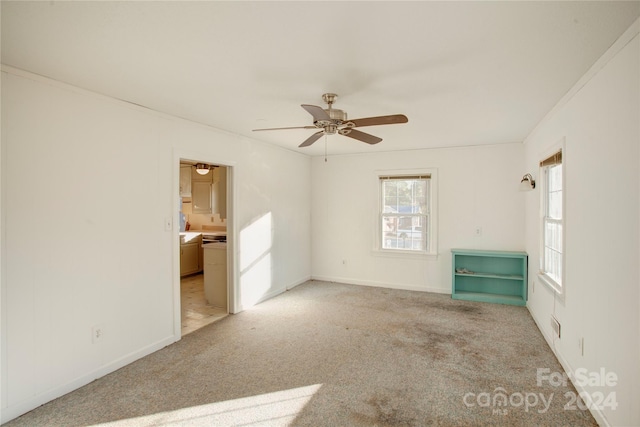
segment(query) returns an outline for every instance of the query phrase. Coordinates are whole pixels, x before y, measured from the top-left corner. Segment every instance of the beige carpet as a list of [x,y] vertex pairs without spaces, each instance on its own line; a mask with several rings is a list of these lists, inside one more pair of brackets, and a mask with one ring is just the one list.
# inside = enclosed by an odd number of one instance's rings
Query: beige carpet
[[[566,394],[574,388],[537,384],[536,368],[548,368],[552,373],[563,371],[524,307],[456,301],[445,295],[311,281],[242,313],[228,317],[192,333],[176,343],[12,421],[7,426],[82,426],[103,423],[114,426],[145,425],[231,425],[358,426],[569,425],[578,426],[597,425],[587,410],[565,410]],[[496,396],[504,394],[508,400],[501,407]]]

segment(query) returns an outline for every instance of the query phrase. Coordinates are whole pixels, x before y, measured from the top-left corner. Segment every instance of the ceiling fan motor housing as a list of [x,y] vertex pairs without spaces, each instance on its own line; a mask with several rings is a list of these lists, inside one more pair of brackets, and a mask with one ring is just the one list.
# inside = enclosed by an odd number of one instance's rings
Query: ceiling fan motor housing
[[322,95],[324,102],[328,104],[328,108],[323,110],[327,113],[329,120],[319,120],[315,122],[316,126],[324,130],[325,134],[335,134],[339,129],[347,120],[347,115],[345,111],[338,109],[333,109],[332,105],[337,97],[337,94],[331,93],[326,93]]
[[347,120],[347,114],[344,110],[330,108],[324,110],[327,114],[331,120],[319,120],[314,123],[318,128],[324,129],[325,133],[330,135],[334,134],[338,131],[340,126],[344,125]]
[[324,111],[328,114],[330,118],[334,121],[342,122],[347,121],[347,113],[342,110],[338,109],[325,109]]

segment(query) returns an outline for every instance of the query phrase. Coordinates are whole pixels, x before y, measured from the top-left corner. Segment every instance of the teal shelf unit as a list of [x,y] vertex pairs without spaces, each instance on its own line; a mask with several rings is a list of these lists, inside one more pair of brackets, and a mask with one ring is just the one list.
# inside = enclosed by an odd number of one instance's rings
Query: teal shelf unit
[[460,249],[452,249],[452,298],[454,299],[524,306],[526,305],[528,292],[527,283],[527,274],[528,256],[527,252]]

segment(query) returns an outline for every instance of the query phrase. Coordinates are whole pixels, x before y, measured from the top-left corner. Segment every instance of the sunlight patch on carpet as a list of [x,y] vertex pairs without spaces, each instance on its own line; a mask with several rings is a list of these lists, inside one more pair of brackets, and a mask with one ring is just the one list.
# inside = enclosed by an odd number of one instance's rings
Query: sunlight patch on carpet
[[120,420],[96,425],[102,427],[159,426],[215,426],[219,425],[230,426],[261,426],[288,425],[294,420],[320,388],[322,384],[313,385],[241,398],[186,408],[139,417]]

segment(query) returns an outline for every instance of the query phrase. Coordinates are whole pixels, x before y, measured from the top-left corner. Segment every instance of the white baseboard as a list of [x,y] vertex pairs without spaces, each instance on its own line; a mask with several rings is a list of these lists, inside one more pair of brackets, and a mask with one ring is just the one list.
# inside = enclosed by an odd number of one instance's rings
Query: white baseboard
[[[252,306],[254,306],[272,298],[279,295],[300,285],[306,282],[311,279],[309,275],[305,277],[300,279],[292,282],[292,284],[286,286],[281,288],[274,289],[267,293],[261,296]],[[241,306],[237,313],[245,310],[250,307]]]
[[93,381],[119,369],[133,362],[180,340],[180,335],[165,338],[139,350],[135,351],[109,363],[76,379],[62,385],[33,396],[18,403],[2,409],[0,422],[5,423],[26,413],[44,404],[73,391]]
[[375,281],[336,277],[326,276],[312,276],[311,280],[325,281],[346,284],[350,284],[363,286],[378,287],[403,290],[438,293],[443,294],[451,294],[451,290],[442,288],[424,287],[412,285],[408,285],[395,283],[388,283]]
[[303,278],[293,282],[293,284],[289,286],[287,286],[286,290],[290,290],[302,284],[307,282],[307,281],[311,280],[311,276],[307,276]]

